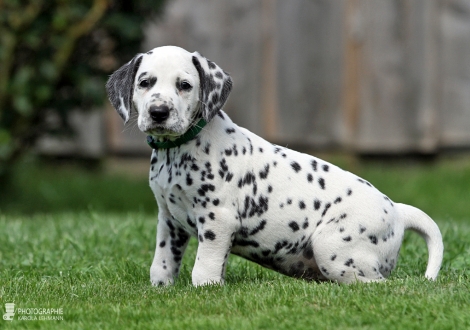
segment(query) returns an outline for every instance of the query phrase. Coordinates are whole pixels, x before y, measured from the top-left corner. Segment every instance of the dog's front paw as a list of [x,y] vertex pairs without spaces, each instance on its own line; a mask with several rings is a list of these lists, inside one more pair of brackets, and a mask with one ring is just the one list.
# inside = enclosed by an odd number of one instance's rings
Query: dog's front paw
[[174,282],[174,278],[171,276],[165,276],[161,269],[157,269],[156,267],[151,267],[150,272],[150,280],[152,285],[155,286],[163,286],[172,285]]
[[224,284],[224,280],[221,278],[214,278],[216,279],[211,279],[197,280],[193,279],[192,281],[193,285],[197,287],[197,286],[216,285],[222,285]]
[[207,274],[200,273],[196,272],[193,271],[192,276],[192,281],[193,285],[197,287],[197,286],[216,285],[223,285],[224,283],[224,279],[220,276],[210,276]]

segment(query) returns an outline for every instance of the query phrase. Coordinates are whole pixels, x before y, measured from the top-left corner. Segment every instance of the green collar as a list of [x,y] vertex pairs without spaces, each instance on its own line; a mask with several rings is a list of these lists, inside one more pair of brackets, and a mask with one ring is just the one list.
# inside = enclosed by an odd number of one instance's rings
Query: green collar
[[160,142],[156,141],[153,136],[147,136],[147,142],[150,147],[154,149],[168,149],[181,146],[183,144],[193,139],[202,129],[207,123],[204,119],[200,119],[197,124],[192,127],[185,133],[173,141],[166,141]]

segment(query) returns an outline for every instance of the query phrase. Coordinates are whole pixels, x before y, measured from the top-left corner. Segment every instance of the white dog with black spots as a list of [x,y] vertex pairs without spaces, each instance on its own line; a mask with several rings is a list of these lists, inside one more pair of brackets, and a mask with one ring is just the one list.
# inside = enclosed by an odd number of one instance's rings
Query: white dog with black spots
[[183,254],[191,235],[198,238],[197,256],[192,273],[193,285],[223,284],[227,261],[230,252],[286,275],[309,280],[328,280],[340,283],[383,281],[395,268],[405,229],[413,229],[426,239],[429,255],[425,276],[433,280],[437,277],[443,257],[443,246],[441,234],[435,222],[419,209],[392,201],[366,181],[323,160],[270,143],[249,131],[234,124],[222,109],[232,88],[232,79],[219,66],[200,55],[174,46],[164,46],[138,55],[111,75],[106,87],[112,104],[126,123],[134,110],[138,113],[138,128],[148,135],[148,142],[154,149],[151,156],[150,185],[158,204],[158,219],[155,255],[150,270],[150,282],[155,285],[167,285],[173,283],[178,274]]

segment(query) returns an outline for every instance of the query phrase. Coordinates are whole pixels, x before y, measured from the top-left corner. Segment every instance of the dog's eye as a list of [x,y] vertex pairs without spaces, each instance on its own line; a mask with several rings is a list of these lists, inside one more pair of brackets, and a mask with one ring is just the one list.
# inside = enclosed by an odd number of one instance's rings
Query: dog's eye
[[192,87],[187,81],[183,81],[182,83],[181,81],[180,88],[182,90],[187,91],[191,89]]
[[150,84],[149,80],[145,79],[143,81],[142,79],[139,83],[139,87],[143,88],[147,88],[151,85]]

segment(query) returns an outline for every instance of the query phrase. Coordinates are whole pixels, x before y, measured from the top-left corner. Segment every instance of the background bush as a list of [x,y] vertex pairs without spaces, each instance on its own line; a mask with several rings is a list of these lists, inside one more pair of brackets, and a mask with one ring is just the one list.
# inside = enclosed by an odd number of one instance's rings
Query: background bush
[[45,134],[68,134],[72,132],[68,120],[70,110],[78,110],[86,111],[102,104],[106,97],[104,86],[107,76],[121,64],[131,58],[139,48],[143,38],[143,27],[145,22],[155,17],[163,6],[164,0],[137,0],[133,1],[119,0],[2,0],[0,4],[0,182],[5,179],[9,168]]

